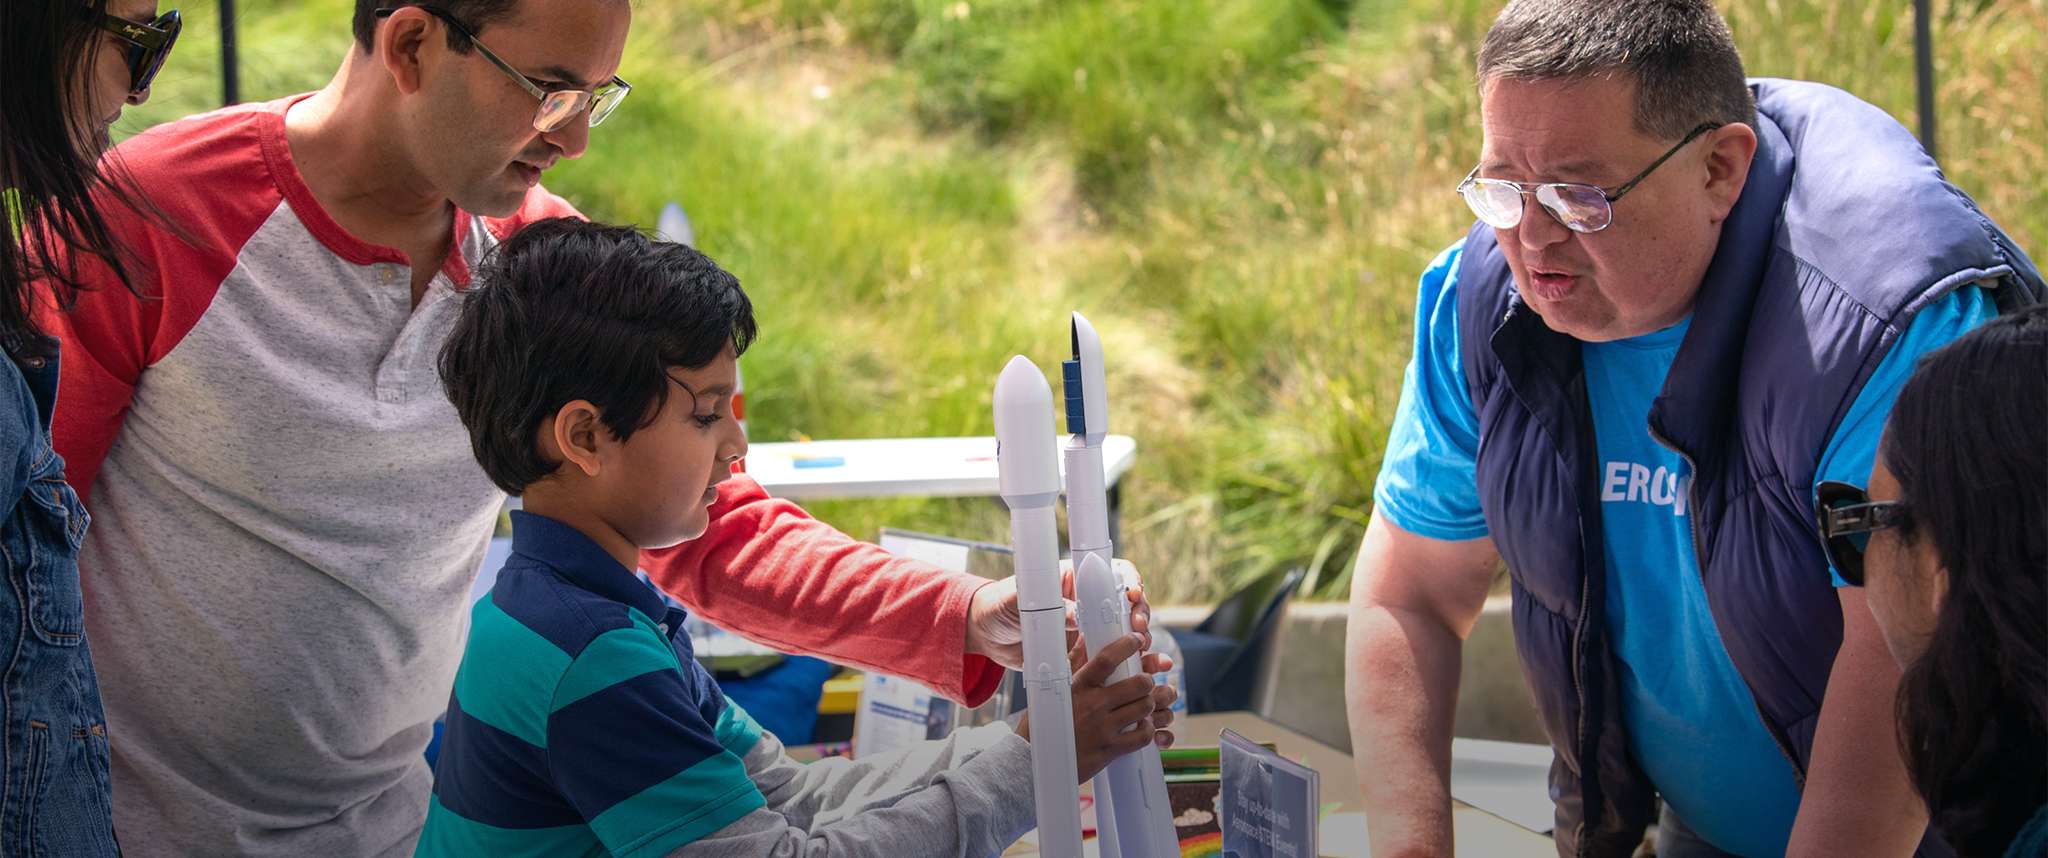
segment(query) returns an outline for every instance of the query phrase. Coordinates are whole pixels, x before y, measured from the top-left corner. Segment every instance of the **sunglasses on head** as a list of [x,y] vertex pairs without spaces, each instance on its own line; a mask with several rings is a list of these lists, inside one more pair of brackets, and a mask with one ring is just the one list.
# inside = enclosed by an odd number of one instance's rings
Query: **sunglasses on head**
[[147,25],[102,12],[95,21],[96,25],[125,43],[126,51],[125,57],[131,77],[129,92],[135,96],[148,91],[175,44],[182,27],[181,15],[176,9],[163,14]]
[[1818,486],[1816,510],[1817,522],[1827,557],[1838,574],[1852,586],[1864,586],[1864,556],[1871,533],[1905,524],[1910,513],[1905,503],[1894,501],[1872,501],[1864,488],[1836,481],[1825,481]]

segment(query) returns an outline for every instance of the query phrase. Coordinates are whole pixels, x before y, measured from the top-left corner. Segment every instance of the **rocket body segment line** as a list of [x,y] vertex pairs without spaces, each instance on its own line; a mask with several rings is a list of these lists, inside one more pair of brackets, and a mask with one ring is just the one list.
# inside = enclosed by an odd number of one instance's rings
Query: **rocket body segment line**
[[1083,445],[1081,436],[1073,436],[1068,446],[1063,449],[1070,547],[1078,563],[1082,554],[1099,554],[1106,562],[1112,559],[1113,548],[1109,534],[1103,451],[1100,445]]
[[1081,850],[1078,773],[1072,703],[1072,675],[1067,656],[1065,602],[1061,597],[1058,536],[1054,505],[1060,489],[1050,390],[1038,368],[1020,355],[1011,360],[996,381],[993,406],[1001,496],[1011,512],[1012,547],[1015,554],[1034,783],[1033,787],[1041,853],[1049,858],[1079,858]]

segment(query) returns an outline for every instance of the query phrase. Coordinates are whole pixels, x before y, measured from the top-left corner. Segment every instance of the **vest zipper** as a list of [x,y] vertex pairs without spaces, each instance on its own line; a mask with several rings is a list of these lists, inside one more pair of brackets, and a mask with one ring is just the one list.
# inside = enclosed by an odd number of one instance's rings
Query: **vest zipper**
[[[1597,781],[1600,761],[1598,748],[1590,744],[1590,723],[1594,718],[1587,701],[1586,637],[1593,624],[1590,578],[1581,585],[1581,610],[1573,638],[1573,683],[1580,714],[1576,739],[1582,764],[1581,802],[1587,802],[1584,783]],[[1590,484],[1597,485],[1599,460],[1590,399],[1589,395],[1579,398],[1580,444],[1582,454],[1590,464],[1591,474],[1580,474],[1581,481],[1591,478]],[[1591,858],[1592,852],[1590,833],[1586,823],[1586,815],[1602,812],[1600,808],[1591,808],[1579,819],[1577,858]],[[1582,552],[1589,549],[1584,514],[1580,518]],[[1605,567],[1605,550],[1602,544],[1600,566]],[[1605,623],[1604,606],[1598,622]],[[1604,528],[1604,516],[1600,516],[1600,527]],[[1590,576],[1593,564],[1587,564]],[[1604,789],[1599,792],[1604,803]],[[1598,574],[1605,575],[1604,568]]]
[[[1580,622],[1573,636],[1573,662],[1574,688],[1578,703],[1579,719],[1577,741],[1581,756],[1582,778],[1589,772],[1596,771],[1599,764],[1598,749],[1588,746],[1588,723],[1593,717],[1587,703],[1585,670],[1585,630],[1589,623],[1591,606],[1590,587],[1582,586]],[[1578,823],[1578,858],[1588,858],[1591,854],[1583,812]]]
[[[1652,438],[1684,461],[1688,471],[1686,497],[1690,513],[1686,517],[1696,565],[1700,572],[1704,591],[1705,560],[1700,541],[1696,517],[1700,511],[1699,499],[1694,490],[1697,484],[1698,469],[1692,457],[1652,426],[1645,426]],[[1753,707],[1759,720],[1777,748],[1792,767],[1797,786],[1803,794],[1805,771],[1799,764],[1788,743],[1771,723],[1745,678],[1745,690],[1750,694]],[[1711,618],[1712,607],[1710,602],[1709,609]]]

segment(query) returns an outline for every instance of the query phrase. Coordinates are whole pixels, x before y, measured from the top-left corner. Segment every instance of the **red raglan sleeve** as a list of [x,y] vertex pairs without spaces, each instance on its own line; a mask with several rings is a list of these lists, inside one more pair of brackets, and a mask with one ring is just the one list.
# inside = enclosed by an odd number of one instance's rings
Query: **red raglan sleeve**
[[813,518],[791,502],[771,497],[749,477],[737,475],[721,485],[705,535],[672,548],[643,552],[641,565],[660,587],[719,626],[777,648],[915,680],[952,699],[976,706],[990,697],[1002,681],[1004,669],[986,658],[964,654],[969,602],[987,580],[892,555],[877,546],[854,539]]
[[82,282],[89,286],[68,312],[44,307],[41,317],[45,330],[60,340],[60,380],[52,428],[54,446],[65,460],[67,479],[87,501],[98,470],[119,432],[146,368],[170,352],[198,322],[233,267],[239,250],[283,199],[269,182],[255,131],[252,106],[237,113],[211,114],[161,126],[127,141],[108,156],[108,164],[124,175],[146,202],[142,211],[104,195],[100,208],[124,254],[126,272],[139,296],[125,287],[109,265],[94,256],[69,259]]

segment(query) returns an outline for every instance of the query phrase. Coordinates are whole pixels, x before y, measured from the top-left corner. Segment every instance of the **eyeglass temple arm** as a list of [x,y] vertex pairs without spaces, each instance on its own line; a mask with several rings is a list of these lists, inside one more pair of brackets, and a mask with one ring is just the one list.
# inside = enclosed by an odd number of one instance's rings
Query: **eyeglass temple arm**
[[1703,134],[1720,127],[1720,123],[1704,123],[1694,129],[1661,156],[1640,172],[1612,192],[1602,192],[1610,204],[1618,200],[1686,145]]
[[97,23],[100,28],[143,49],[159,49],[169,37],[169,32],[151,25],[143,24],[106,13],[102,13]]
[[488,61],[508,75],[520,86],[537,99],[546,99],[547,92],[534,84],[522,73],[498,56],[482,43],[476,34],[444,10],[426,4],[410,4],[382,8],[375,11],[374,16],[384,20],[403,8],[417,8],[441,21],[466,39]]
[[521,87],[536,99],[546,100],[548,93],[531,81],[522,73],[496,55],[475,36],[463,30],[463,33],[486,59],[503,71]]
[[[520,86],[537,99],[545,100],[551,93],[534,84],[525,75],[503,60],[484,45],[481,40],[457,26],[458,31],[463,33],[485,58],[513,78]],[[600,94],[597,90],[611,85],[621,91],[630,91],[631,85],[617,75],[589,91],[593,99]]]

